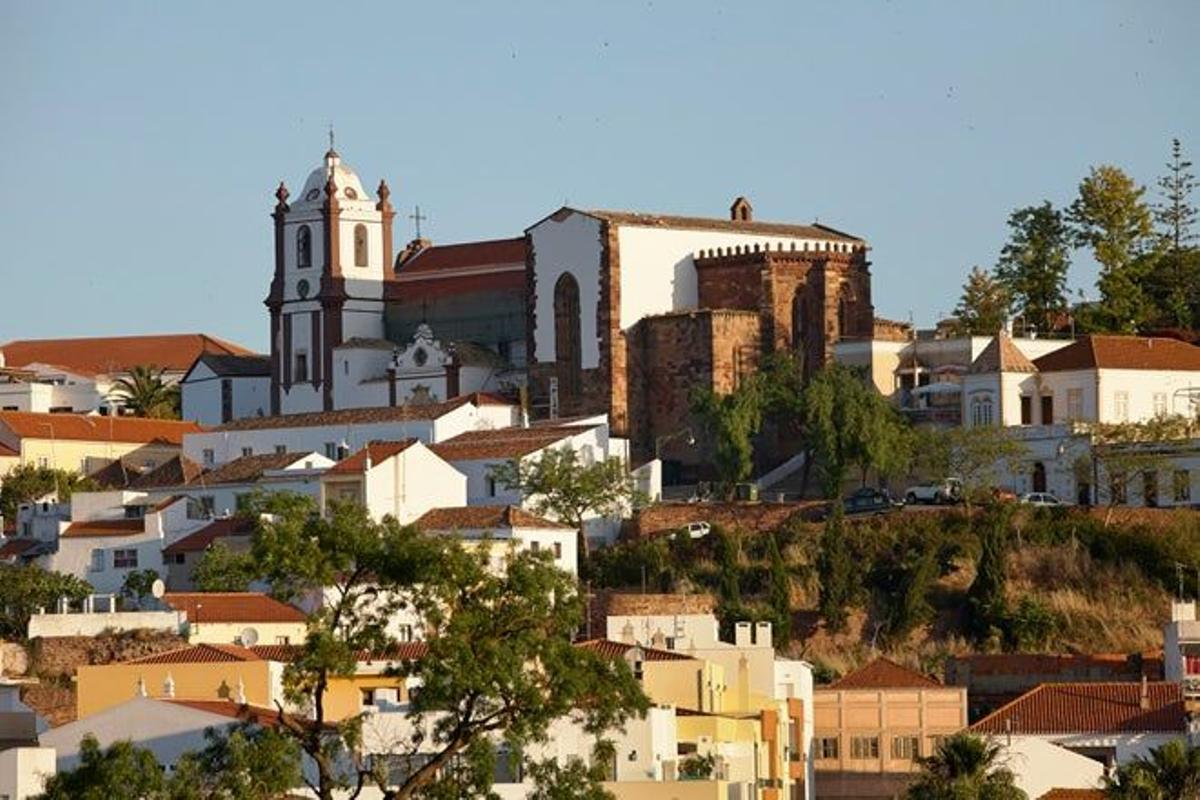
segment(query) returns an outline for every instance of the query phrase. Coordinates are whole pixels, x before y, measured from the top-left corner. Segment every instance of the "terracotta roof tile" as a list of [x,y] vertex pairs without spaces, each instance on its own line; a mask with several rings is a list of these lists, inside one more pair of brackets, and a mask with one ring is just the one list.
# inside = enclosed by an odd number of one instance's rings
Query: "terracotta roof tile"
[[[360,663],[408,661],[423,658],[428,650],[427,644],[422,641],[397,643],[384,653],[373,653],[362,651],[356,654],[356,660]],[[292,644],[286,645],[258,645],[251,648],[254,654],[263,659],[286,663],[295,659],[301,653],[301,646]]]
[[174,610],[186,612],[190,622],[202,624],[206,622],[235,623],[304,622],[308,617],[299,609],[261,593],[240,592],[234,593],[166,593],[161,601]]
[[401,278],[416,274],[454,271],[475,268],[505,266],[524,269],[526,253],[525,241],[523,237],[508,239],[479,241],[426,247],[402,262],[398,263],[397,274]]
[[130,489],[148,489],[187,485],[199,477],[204,469],[198,464],[185,456],[181,454],[173,457],[159,466],[136,477],[129,484]]
[[240,457],[205,472],[198,480],[206,484],[230,484],[251,483],[259,481],[265,472],[285,469],[312,456],[308,453],[290,452],[292,453],[272,453]]
[[216,431],[252,430],[396,422],[411,420],[434,420],[468,403],[478,405],[513,405],[499,396],[482,393],[474,393],[441,403],[416,404],[404,406],[344,409],[333,411],[309,412],[268,417],[254,417],[231,421],[212,429]]
[[10,538],[0,538],[0,560],[15,558],[20,556],[27,551],[37,546],[40,542],[39,540],[30,538]]
[[1103,790],[1097,789],[1059,788],[1055,788],[1037,798],[1037,800],[1103,800],[1106,796]]
[[1038,369],[1016,346],[1008,335],[1003,332],[994,337],[969,367],[968,371],[973,374],[1002,372],[1035,373]]
[[[576,646],[596,653],[604,658],[615,659],[625,658],[627,652],[638,645],[605,639],[594,639],[580,642]],[[668,661],[695,660],[690,656],[678,652],[646,647],[642,647],[645,661]]]
[[375,466],[386,460],[403,452],[416,443],[417,439],[409,438],[401,441],[374,441],[331,467],[325,474],[330,475],[353,474],[362,474],[365,470],[369,459],[371,465]]
[[615,210],[591,210],[569,209],[599,219],[620,224],[672,229],[716,230],[741,233],[762,234],[775,234],[812,239],[848,242],[863,242],[860,238],[817,223],[811,225],[733,220],[726,218],[693,217]]
[[141,519],[119,519],[115,520],[100,520],[73,522],[65,530],[59,538],[119,537],[135,535],[145,532],[145,521]]
[[217,644],[200,644],[167,651],[135,659],[123,663],[136,664],[173,664],[250,662],[265,660],[249,649],[235,645]]
[[202,432],[202,428],[193,422],[114,416],[92,416],[76,414],[43,413],[0,411],[0,427],[7,428],[21,438],[137,443],[158,443],[181,446],[184,434]]
[[1039,358],[1034,362],[1038,370],[1043,372],[1080,370],[1096,368],[1115,369],[1176,371],[1200,371],[1200,347],[1170,338],[1105,335],[1088,335],[1069,345]]
[[[198,700],[171,698],[158,698],[162,702],[168,702],[173,704],[227,717],[263,727],[277,727],[281,724],[280,711],[274,709],[238,703],[231,700]],[[314,724],[310,720],[285,713],[284,718],[306,726]]]
[[[1182,734],[1185,730],[1185,710],[1182,690],[1179,684],[1156,682],[1125,682],[1121,683],[1054,683],[1042,684],[975,723],[969,730],[977,733],[1002,734],[1007,732],[1038,735],[1067,733],[1176,732]],[[1140,699],[1144,685],[1147,693],[1145,709]]]
[[583,426],[575,427],[556,426],[552,427],[516,427],[488,430],[470,431],[437,444],[431,445],[430,449],[446,461],[463,461],[489,459],[505,459],[520,458],[551,446],[567,438],[586,432],[588,428]]
[[0,457],[18,457],[19,455],[18,451],[0,442]]
[[169,370],[186,371],[201,353],[235,354],[252,355],[251,351],[229,342],[204,334],[169,334],[160,335],[32,340],[16,340],[0,345],[7,367],[18,367],[39,363],[57,366],[86,375],[112,374],[129,371],[133,366],[150,365]]
[[920,688],[941,688],[942,684],[930,677],[898,664],[886,658],[878,658],[826,687],[830,690],[865,689]]
[[224,519],[215,520],[208,525],[193,533],[172,543],[163,550],[164,555],[188,552],[200,552],[205,550],[219,539],[241,535],[248,536],[253,532],[255,525],[254,520],[246,517],[232,517]]
[[524,528],[571,530],[570,526],[529,513],[518,507],[510,505],[494,505],[488,506],[446,507],[432,509],[416,520],[415,525],[422,530],[437,532],[449,532],[465,530],[476,530]]

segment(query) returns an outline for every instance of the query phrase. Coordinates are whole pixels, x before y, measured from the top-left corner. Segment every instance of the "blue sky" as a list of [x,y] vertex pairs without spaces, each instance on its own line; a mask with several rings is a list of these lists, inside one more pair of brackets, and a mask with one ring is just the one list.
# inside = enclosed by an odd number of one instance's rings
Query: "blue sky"
[[[1194,54],[1200,2],[1067,2],[940,3],[560,2],[460,3],[5,3],[0,6],[0,237],[0,339],[204,330],[261,349],[267,344],[266,292],[272,269],[271,193],[281,178],[295,190],[325,150],[328,123],[336,125],[338,150],[371,188],[385,175],[405,216],[420,203],[426,234],[439,242],[515,235],[560,204],[722,216],[734,195],[747,194],[761,219],[806,222],[815,218],[871,240],[876,313],[930,324],[953,307],[971,264],[992,265],[1005,236],[1008,211],[1046,199],[1066,204],[1090,165],[1114,162],[1148,185],[1161,173],[1172,135],[1200,162],[1200,59]],[[1081,253],[1071,280],[1094,296],[1094,265]],[[411,221],[399,218],[398,245],[412,236]]]

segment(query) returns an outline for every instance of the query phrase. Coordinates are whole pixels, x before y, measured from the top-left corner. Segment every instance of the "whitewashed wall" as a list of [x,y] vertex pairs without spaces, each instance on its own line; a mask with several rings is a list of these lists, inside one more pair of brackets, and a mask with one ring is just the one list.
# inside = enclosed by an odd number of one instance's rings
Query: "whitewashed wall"
[[231,381],[233,419],[270,415],[270,376],[241,376],[225,377],[217,376],[205,363],[199,363],[192,371],[187,381],[181,382],[181,417],[186,420],[193,420],[204,425],[217,425],[222,423],[222,381],[227,380]]
[[[161,553],[162,539],[159,534],[139,532],[124,536],[76,537],[60,537],[57,552],[38,559],[46,569],[73,575],[90,583],[98,594],[119,593],[129,572],[150,569],[165,577]],[[114,551],[118,549],[135,549],[137,553],[137,566],[128,568],[115,568]],[[98,550],[104,553],[104,569],[96,571],[91,570],[93,550]]]
[[365,505],[372,517],[378,520],[389,514],[403,523],[411,522],[433,508],[463,506],[467,504],[467,477],[420,443],[375,466],[366,473]]
[[599,362],[599,346],[596,315],[599,300],[601,249],[599,220],[577,213],[572,213],[562,222],[546,219],[529,230],[532,239],[536,285],[536,324],[534,338],[537,359],[542,362],[555,361],[554,290],[559,277],[569,271],[578,283],[580,293],[582,364],[583,369],[595,368]]

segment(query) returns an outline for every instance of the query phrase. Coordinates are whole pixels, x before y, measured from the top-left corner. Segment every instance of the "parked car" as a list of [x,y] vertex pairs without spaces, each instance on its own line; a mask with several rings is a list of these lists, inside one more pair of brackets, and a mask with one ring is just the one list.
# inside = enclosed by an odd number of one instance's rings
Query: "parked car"
[[963,493],[962,482],[956,478],[945,478],[940,481],[923,483],[911,486],[906,490],[905,499],[908,504],[924,503],[929,504],[954,504],[962,501]]
[[699,539],[708,535],[711,531],[711,527],[709,523],[705,521],[690,522],[686,527],[671,533],[669,539],[675,539],[679,534],[684,534],[691,539]]
[[1063,501],[1053,494],[1041,492],[1023,494],[1020,498],[1021,504],[1046,507],[1054,507],[1067,505]]
[[842,501],[846,515],[865,514],[881,515],[896,511],[904,507],[904,502],[895,498],[885,489],[861,488]]

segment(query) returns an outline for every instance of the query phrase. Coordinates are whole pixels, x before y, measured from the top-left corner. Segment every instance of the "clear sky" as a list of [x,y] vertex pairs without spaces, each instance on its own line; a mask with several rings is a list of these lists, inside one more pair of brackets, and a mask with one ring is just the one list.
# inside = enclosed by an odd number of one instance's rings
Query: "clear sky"
[[[821,221],[868,238],[873,247],[874,300],[878,315],[930,324],[953,307],[969,266],[994,264],[1010,209],[1046,200],[1067,203],[1090,164],[1115,163],[1149,185],[1162,173],[1172,135],[1200,162],[1200,2],[729,2],[623,2],[327,3],[77,3],[12,1],[0,7],[0,339],[200,330],[265,349],[268,319],[262,302],[272,273],[271,194],[281,178],[295,191],[326,149],[326,126],[335,124],[338,150],[371,189],[386,176],[398,207],[397,246],[412,237],[411,207],[421,204],[425,234],[438,242],[511,236],[561,205],[724,216],[734,195],[750,196],[758,219],[793,222]],[[1094,266],[1081,254],[1071,276],[1094,297]]]

